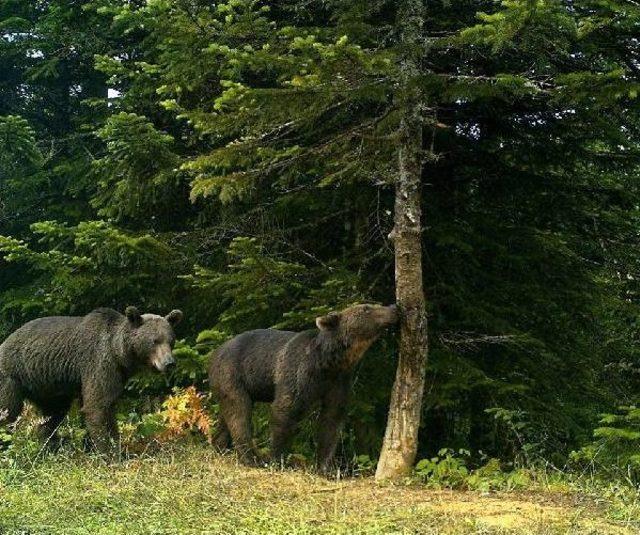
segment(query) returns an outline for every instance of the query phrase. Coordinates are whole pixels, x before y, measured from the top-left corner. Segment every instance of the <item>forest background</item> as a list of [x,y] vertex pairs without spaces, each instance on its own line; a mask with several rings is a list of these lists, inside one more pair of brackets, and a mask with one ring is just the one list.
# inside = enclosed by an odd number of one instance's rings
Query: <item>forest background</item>
[[[122,310],[129,303],[160,314],[181,307],[186,319],[179,329],[178,368],[168,376],[140,375],[128,385],[129,398],[119,415],[123,425],[142,425],[172,390],[193,385],[206,393],[205,354],[232,335],[256,327],[309,328],[316,316],[358,302],[394,302],[393,210],[399,111],[394,92],[399,75],[396,3],[379,0],[282,2],[181,0],[0,0],[0,339],[30,319],[45,315],[82,314],[102,305]],[[640,134],[640,5],[632,0],[433,0],[427,3],[419,71],[411,83],[419,95],[424,144],[422,243],[430,345],[418,459],[447,448],[466,451],[478,464],[493,456],[509,463],[543,461],[562,466],[570,459],[638,467],[640,374],[638,280],[640,276]],[[376,459],[381,446],[396,363],[396,340],[391,334],[375,345],[359,368],[341,453],[345,459]],[[297,452],[309,454],[312,438],[306,431],[296,445]]]

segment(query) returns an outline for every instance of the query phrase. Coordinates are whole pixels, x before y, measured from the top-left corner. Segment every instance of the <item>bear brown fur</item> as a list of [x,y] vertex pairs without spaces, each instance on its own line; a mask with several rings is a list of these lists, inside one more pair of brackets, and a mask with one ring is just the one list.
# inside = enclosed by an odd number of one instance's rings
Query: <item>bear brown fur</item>
[[398,321],[397,306],[364,305],[356,306],[315,319],[318,328],[298,333],[271,329],[253,330],[239,335],[224,344],[212,354],[209,369],[209,379],[212,390],[220,405],[220,416],[214,444],[220,448],[226,448],[231,440],[242,461],[251,463],[258,459],[252,447],[251,405],[256,402],[271,402],[271,457],[279,462],[299,421],[315,403],[321,402],[317,446],[317,463],[320,470],[327,471],[330,467],[346,412],[354,368],[366,351],[385,329]]
[[54,438],[56,430],[68,411],[73,400],[80,397],[82,401],[82,411],[90,437],[98,449],[106,452],[118,437],[115,416],[115,404],[122,393],[125,382],[141,366],[150,365],[162,372],[175,362],[171,352],[175,342],[174,326],[182,319],[182,312],[175,310],[165,317],[148,314],[141,315],[135,307],[128,307],[124,315],[107,308],[97,309],[83,317],[46,317],[29,322],[10,335],[0,346],[0,425],[16,421],[22,409],[24,399],[37,405],[47,419],[41,429],[48,439]]

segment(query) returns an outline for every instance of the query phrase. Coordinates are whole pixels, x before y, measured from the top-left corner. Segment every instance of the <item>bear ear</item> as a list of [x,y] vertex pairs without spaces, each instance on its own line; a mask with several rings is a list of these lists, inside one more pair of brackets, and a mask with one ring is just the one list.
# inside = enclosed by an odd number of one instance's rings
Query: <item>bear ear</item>
[[140,326],[142,323],[142,317],[140,313],[136,307],[132,306],[128,306],[125,310],[125,315],[130,323],[136,327]]
[[332,330],[337,328],[340,322],[340,313],[332,312],[327,315],[316,318],[316,324],[319,329],[324,330]]
[[172,310],[166,317],[165,319],[174,327],[181,322],[183,318],[183,314],[182,311],[178,310]]

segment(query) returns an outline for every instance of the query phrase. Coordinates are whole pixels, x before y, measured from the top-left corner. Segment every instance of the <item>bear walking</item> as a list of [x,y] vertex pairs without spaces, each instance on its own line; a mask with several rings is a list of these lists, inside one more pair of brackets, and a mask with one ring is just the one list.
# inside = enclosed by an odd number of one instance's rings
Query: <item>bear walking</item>
[[224,344],[212,354],[209,369],[209,379],[212,390],[220,405],[220,417],[214,443],[220,449],[227,448],[231,439],[242,461],[251,463],[257,459],[252,447],[251,411],[254,402],[271,402],[271,456],[276,462],[280,460],[299,421],[314,403],[321,402],[317,447],[317,462],[321,471],[328,470],[336,449],[340,430],[345,418],[353,370],[366,351],[385,329],[398,321],[397,306],[364,305],[354,306],[338,313],[333,313],[316,319],[317,329],[297,333],[271,329],[253,330],[239,335]]
[[182,318],[182,312],[175,310],[165,317],[149,314],[141,315],[135,307],[128,307],[124,315],[107,308],[97,309],[83,317],[46,317],[29,322],[13,333],[0,346],[0,424],[11,423],[19,416],[25,399],[33,402],[47,418],[41,429],[47,438],[51,438],[68,411],[73,400],[80,397],[82,401],[82,410],[89,435],[98,449],[104,453],[118,436],[115,418],[115,405],[123,390],[126,380],[138,369],[148,364],[162,372],[175,363],[172,352],[175,341],[174,327]]

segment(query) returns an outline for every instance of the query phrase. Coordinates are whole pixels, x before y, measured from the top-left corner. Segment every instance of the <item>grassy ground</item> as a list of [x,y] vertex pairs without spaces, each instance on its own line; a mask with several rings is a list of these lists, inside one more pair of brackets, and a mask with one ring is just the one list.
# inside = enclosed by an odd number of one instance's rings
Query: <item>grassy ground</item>
[[0,470],[0,534],[267,534],[346,533],[495,534],[640,534],[640,519],[634,516],[634,508],[618,508],[608,499],[599,499],[590,493],[569,490],[495,494],[428,490],[418,485],[380,486],[369,478],[332,481],[301,471],[280,471],[273,469],[249,469],[238,465],[233,457],[216,455],[203,445],[164,450],[156,455],[110,464],[99,458],[82,454],[49,456],[23,468],[5,467]]

